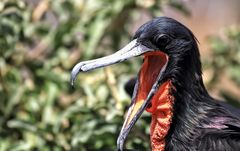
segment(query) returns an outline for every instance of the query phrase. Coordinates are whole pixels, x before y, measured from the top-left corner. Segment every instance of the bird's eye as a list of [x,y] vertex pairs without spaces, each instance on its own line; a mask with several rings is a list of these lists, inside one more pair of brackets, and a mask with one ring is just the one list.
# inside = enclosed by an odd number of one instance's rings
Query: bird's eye
[[161,48],[165,48],[166,45],[171,41],[171,37],[169,37],[169,36],[165,34],[160,34],[162,35],[158,35],[155,39],[155,42],[158,47]]

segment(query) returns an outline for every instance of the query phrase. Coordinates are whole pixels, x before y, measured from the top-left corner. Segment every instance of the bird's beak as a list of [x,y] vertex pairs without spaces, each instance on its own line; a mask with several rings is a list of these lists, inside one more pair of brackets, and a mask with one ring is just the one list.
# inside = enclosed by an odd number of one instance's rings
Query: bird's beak
[[84,72],[89,71],[94,69],[103,67],[118,63],[143,54],[144,53],[151,51],[154,51],[137,42],[137,39],[134,40],[130,42],[130,43],[120,50],[111,55],[104,57],[92,60],[80,62],[73,67],[71,74],[71,84],[73,85],[75,80],[77,76],[80,72]]
[[102,58],[81,62],[74,66],[72,70],[71,77],[71,84],[73,85],[75,80],[78,73],[83,72],[89,71],[94,69],[106,66],[124,61],[130,58],[138,56],[144,54],[144,62],[138,75],[138,78],[135,86],[131,104],[129,108],[121,131],[118,138],[117,142],[117,146],[118,150],[123,151],[123,145],[126,138],[129,132],[140,116],[146,108],[151,101],[151,100],[154,95],[160,84],[159,82],[161,77],[162,72],[165,67],[167,60],[167,56],[163,53],[159,51],[156,51],[145,46],[137,42],[136,38],[123,48],[115,53],[111,55]]

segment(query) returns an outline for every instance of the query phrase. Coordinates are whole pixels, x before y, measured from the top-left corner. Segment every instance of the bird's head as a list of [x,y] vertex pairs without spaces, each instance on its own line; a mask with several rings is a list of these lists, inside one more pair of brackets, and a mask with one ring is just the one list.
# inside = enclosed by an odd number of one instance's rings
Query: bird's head
[[[195,76],[201,74],[201,66],[199,58],[199,54],[195,37],[193,35],[190,30],[180,23],[173,19],[165,17],[159,17],[147,22],[138,29],[133,39],[130,43],[120,50],[111,55],[98,59],[81,62],[74,66],[71,75],[71,82],[73,83],[76,77],[79,72],[84,72],[98,68],[121,62],[131,58],[143,55],[144,57],[144,61],[138,75],[138,79],[135,86],[131,104],[118,139],[118,149],[122,150],[124,142],[130,130],[143,112],[151,102],[157,90],[165,81],[169,80],[176,84],[183,85],[188,78],[199,78]],[[192,72],[187,72],[188,70]]]

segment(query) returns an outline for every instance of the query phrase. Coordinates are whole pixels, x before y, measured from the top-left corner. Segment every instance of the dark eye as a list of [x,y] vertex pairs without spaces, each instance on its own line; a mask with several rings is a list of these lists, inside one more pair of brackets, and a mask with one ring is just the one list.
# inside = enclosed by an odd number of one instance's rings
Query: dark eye
[[167,36],[169,35],[163,34],[158,35],[155,39],[155,42],[158,47],[161,48],[165,48],[166,45],[171,41],[171,37]]

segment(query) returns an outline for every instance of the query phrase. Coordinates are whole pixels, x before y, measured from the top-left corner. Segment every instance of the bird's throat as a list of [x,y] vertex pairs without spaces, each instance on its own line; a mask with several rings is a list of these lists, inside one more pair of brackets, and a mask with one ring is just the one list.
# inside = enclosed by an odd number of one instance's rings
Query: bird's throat
[[164,151],[165,145],[165,138],[167,134],[170,127],[171,122],[173,114],[173,109],[174,97],[171,95],[170,90],[172,86],[171,81],[166,81],[166,82],[162,84],[154,96],[149,106],[146,110],[152,114],[152,118],[150,130],[150,134],[152,151]]

